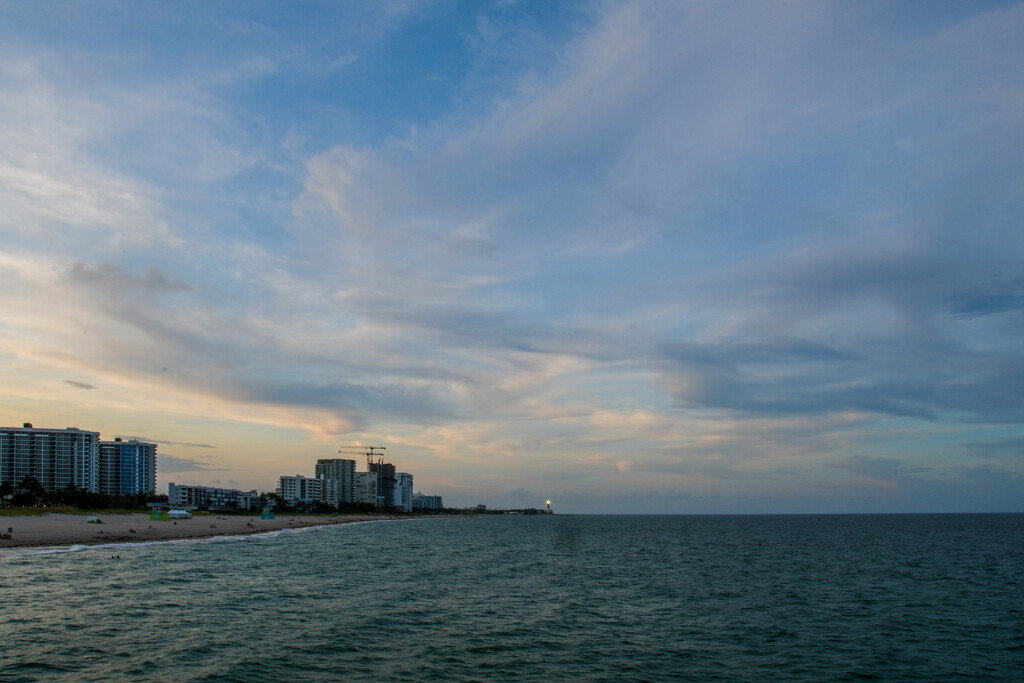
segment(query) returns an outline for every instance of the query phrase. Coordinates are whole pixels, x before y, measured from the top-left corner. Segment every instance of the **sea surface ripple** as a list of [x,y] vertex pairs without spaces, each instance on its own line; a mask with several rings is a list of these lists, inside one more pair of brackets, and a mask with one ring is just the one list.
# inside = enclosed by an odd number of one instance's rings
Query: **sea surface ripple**
[[0,552],[0,680],[261,681],[384,680],[392,681],[572,680],[609,681],[710,680],[1024,680],[1024,515],[1001,515],[659,516],[568,516],[448,518],[321,527],[302,533],[80,549],[75,552]]

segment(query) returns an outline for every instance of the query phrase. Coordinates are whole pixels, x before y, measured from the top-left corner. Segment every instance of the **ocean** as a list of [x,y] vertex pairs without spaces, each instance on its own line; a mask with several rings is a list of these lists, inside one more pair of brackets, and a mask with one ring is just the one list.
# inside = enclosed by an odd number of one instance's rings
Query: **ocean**
[[986,515],[654,516],[499,516],[415,519],[330,526],[255,536],[68,549],[0,550],[0,681],[360,681],[627,681],[1024,680],[1024,514]]

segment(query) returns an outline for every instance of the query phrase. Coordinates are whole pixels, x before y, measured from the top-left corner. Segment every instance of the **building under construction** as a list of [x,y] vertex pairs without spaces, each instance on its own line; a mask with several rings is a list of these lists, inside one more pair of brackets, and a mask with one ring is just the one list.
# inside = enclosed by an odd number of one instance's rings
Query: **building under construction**
[[377,486],[379,506],[385,509],[392,509],[395,505],[394,494],[397,481],[395,465],[380,461],[378,462],[370,462],[368,467],[369,471],[377,475]]

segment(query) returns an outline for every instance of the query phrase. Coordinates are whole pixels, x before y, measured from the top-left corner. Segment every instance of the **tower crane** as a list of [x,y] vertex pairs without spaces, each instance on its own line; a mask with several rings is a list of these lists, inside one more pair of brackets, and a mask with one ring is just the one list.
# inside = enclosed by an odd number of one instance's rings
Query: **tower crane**
[[[383,465],[384,457],[382,452],[387,448],[384,446],[343,446],[339,448],[338,452],[342,454],[361,452],[365,454],[367,459],[367,471],[372,473],[374,464]],[[377,507],[379,510],[382,506],[381,490],[383,486],[382,482],[383,470],[383,466],[377,469]]]
[[377,453],[375,452],[385,450],[386,446],[343,446],[339,448],[338,452],[343,454],[359,452],[365,454],[367,458],[368,469],[369,471],[369,465],[374,463],[375,459],[378,464],[383,462],[383,453]]

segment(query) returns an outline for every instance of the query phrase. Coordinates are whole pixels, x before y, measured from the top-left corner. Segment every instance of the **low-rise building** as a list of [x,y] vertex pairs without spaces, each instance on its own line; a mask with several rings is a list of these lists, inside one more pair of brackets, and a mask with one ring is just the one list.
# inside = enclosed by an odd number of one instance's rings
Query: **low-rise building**
[[230,489],[202,486],[178,485],[172,482],[168,486],[168,502],[169,506],[191,509],[222,510],[233,509],[252,509],[254,500],[258,501],[259,495],[255,490],[246,492],[235,489]]
[[240,492],[238,497],[237,504],[238,509],[254,510],[263,508],[265,497],[260,495],[255,489],[248,492]]
[[412,498],[412,510],[439,510],[443,509],[443,503],[442,496],[436,495],[426,495],[416,492]]

